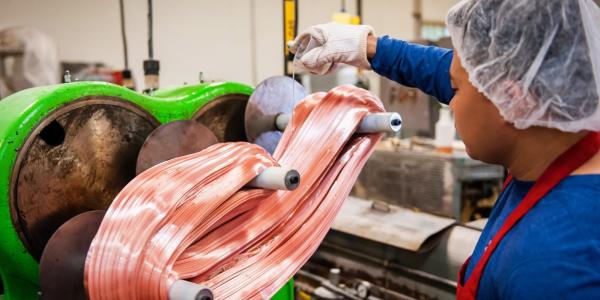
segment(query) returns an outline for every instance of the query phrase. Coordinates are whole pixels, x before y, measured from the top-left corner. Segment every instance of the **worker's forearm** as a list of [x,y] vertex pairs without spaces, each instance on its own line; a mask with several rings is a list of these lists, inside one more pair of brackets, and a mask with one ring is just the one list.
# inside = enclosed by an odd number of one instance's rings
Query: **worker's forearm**
[[410,43],[400,40],[396,40],[385,36],[380,38],[370,37],[367,42],[367,56],[370,58],[372,69],[381,75],[404,85],[418,88],[424,92],[435,97],[444,103],[449,103],[450,99],[454,96],[454,92],[451,86],[449,74],[450,65],[452,58],[452,50],[435,47],[429,47]]

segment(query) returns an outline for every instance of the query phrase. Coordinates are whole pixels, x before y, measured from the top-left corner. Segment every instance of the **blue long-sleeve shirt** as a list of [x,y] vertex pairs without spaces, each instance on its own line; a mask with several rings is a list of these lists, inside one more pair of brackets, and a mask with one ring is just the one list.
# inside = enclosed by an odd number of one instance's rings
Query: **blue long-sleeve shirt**
[[442,103],[448,104],[454,95],[454,91],[451,86],[449,72],[452,59],[453,51],[449,49],[445,49],[437,47],[414,44],[401,40],[397,40],[393,39],[388,36],[383,36],[378,39],[376,53],[371,62],[372,69],[379,74],[406,86],[414,87],[418,88],[424,92],[437,98]]

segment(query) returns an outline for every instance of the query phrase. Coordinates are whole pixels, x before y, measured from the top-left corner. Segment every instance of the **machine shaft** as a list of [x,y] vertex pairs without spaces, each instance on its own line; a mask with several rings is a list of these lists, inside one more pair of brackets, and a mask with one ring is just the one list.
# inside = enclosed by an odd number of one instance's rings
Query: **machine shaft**
[[[364,117],[357,130],[358,133],[381,133],[385,132],[394,133],[400,130],[402,122],[401,116],[395,112],[386,112],[382,113],[371,113]],[[275,125],[278,130],[284,131],[288,124],[291,118],[291,114],[279,114],[275,120]]]
[[246,185],[247,187],[268,189],[277,190],[287,190],[291,191],[297,188],[300,182],[300,174],[295,170],[289,168],[283,167],[270,167],[265,170]]
[[210,288],[202,285],[185,280],[180,279],[174,282],[169,289],[168,296],[170,300],[213,300],[213,294]]

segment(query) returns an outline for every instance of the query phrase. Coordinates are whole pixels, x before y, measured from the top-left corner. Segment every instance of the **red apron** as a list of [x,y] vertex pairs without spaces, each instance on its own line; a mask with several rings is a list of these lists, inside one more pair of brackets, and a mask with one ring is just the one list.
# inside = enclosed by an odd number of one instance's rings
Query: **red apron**
[[[561,155],[546,169],[520,203],[507,218],[502,226],[492,239],[485,250],[481,258],[476,265],[468,280],[464,283],[464,277],[470,258],[464,263],[459,273],[457,292],[457,299],[461,300],[476,299],[479,283],[486,265],[497,246],[503,238],[523,216],[529,212],[544,196],[564,179],[594,156],[600,150],[600,132],[591,132],[584,138]],[[503,187],[506,187],[512,178],[508,177]]]

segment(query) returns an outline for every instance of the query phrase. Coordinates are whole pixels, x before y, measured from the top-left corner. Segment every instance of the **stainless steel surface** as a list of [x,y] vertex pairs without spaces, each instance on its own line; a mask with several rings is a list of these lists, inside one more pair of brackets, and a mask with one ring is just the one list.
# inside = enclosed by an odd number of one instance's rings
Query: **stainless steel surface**
[[[453,225],[432,238],[431,242],[433,246],[427,251],[417,252],[399,248],[386,243],[374,241],[372,237],[361,237],[334,230],[330,231],[317,251],[302,270],[325,277],[331,268],[341,268],[341,282],[348,286],[361,281],[367,281],[372,284],[371,292],[373,296],[385,299],[455,299],[455,292],[458,269],[471,253],[480,235],[480,231],[459,225]],[[299,275],[297,281],[303,280]]]
[[275,76],[265,80],[258,85],[248,101],[245,113],[245,131],[249,142],[255,143],[261,146],[271,153],[273,153],[281,137],[282,133],[277,129],[275,120],[278,114],[282,114],[291,113],[295,105],[306,96],[306,92],[300,84],[291,78],[286,76]]
[[203,125],[210,129],[217,138],[219,142],[247,141],[244,129],[244,117],[248,96],[239,94],[230,94],[215,99],[206,104],[195,113],[192,119],[198,121]]
[[158,164],[174,158],[198,152],[208,147],[217,143],[217,139],[210,129],[196,121],[188,120],[180,120],[161,125],[153,131],[146,139],[142,146],[137,159],[136,168],[136,174],[139,174],[148,169]]
[[329,270],[329,274],[328,279],[333,285],[338,285],[340,282],[340,274],[341,272],[339,268],[332,268]]
[[65,223],[53,234],[45,248],[40,263],[40,298],[44,300],[81,299],[88,299],[84,284],[84,274],[85,262],[89,248],[105,214],[105,210],[95,210],[80,214],[72,218]]
[[398,248],[417,252],[425,250],[430,247],[427,243],[429,239],[455,223],[454,219],[435,216],[430,214],[416,212],[411,210],[396,206],[390,205],[387,212],[379,210],[373,208],[373,202],[366,200],[353,197],[349,197],[344,203],[333,224],[332,229],[366,239],[368,239],[390,245]]
[[465,226],[466,226],[481,230],[483,230],[486,224],[487,224],[488,218],[484,218],[476,220],[466,223]]
[[[495,196],[500,190],[504,175],[503,167],[487,164],[473,160],[462,154],[449,155],[429,150],[417,150],[391,147],[388,143],[384,142],[379,144],[375,151],[366,163],[354,187],[353,195],[364,199],[377,200],[400,206],[454,219],[460,222],[466,222],[478,217],[486,217]],[[478,207],[479,203],[487,203],[485,207]]]
[[310,279],[319,282],[320,286],[332,292],[332,294],[338,295],[343,297],[340,299],[361,300],[364,298],[362,298],[352,293],[352,292],[339,287],[326,279],[317,275],[312,274],[303,270],[299,270],[298,275],[301,276],[306,277]]
[[440,105],[436,99],[426,94],[415,88],[406,87],[381,76],[380,85],[380,97],[387,111],[396,111],[402,115],[404,124],[401,133],[402,137],[422,136],[427,137],[433,137],[434,133],[435,123],[438,118],[438,112]]
[[46,243],[59,226],[74,216],[86,211],[107,208],[116,195],[135,175],[136,158],[144,140],[158,124],[154,118],[136,106],[116,98],[104,97],[94,97],[77,100],[50,113],[29,135],[20,151],[11,176],[10,197],[11,216],[15,227],[23,241],[34,258],[39,259]]

